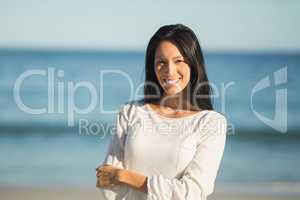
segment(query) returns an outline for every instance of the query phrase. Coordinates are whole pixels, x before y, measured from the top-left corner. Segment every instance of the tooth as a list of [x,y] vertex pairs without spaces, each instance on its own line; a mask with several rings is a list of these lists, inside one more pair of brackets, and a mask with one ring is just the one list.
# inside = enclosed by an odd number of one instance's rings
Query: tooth
[[174,80],[166,80],[166,83],[169,84],[174,84],[178,82],[180,80],[178,79]]

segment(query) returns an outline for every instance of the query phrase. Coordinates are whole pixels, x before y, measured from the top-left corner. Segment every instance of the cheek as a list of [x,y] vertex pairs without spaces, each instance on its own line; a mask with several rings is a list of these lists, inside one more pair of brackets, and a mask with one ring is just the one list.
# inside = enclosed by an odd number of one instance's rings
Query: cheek
[[158,81],[161,86],[163,84],[161,78],[160,79],[161,75],[161,74],[156,68],[155,70],[155,74]]
[[181,75],[183,76],[183,81],[185,84],[189,82],[190,78],[190,69],[189,68],[181,71]]
[[155,69],[155,74],[158,80],[160,81],[160,74],[159,70]]
[[157,69],[158,68],[154,68],[154,71],[157,78],[159,77],[159,73]]

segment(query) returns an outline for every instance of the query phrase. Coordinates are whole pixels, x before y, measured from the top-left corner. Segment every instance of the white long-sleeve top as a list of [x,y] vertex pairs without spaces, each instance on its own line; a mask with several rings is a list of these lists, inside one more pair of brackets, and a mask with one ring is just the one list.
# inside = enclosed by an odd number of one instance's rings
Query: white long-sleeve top
[[147,193],[136,190],[126,185],[117,185],[109,189],[100,189],[102,199],[113,200],[204,200],[213,192],[215,181],[225,147],[227,121],[223,115],[215,111],[204,110],[195,114],[179,118],[171,118],[160,115],[149,106],[141,101],[130,101],[121,106],[117,115],[115,123],[115,130],[111,138],[109,148],[102,164],[109,164],[126,169],[135,171],[148,177],[147,182]]

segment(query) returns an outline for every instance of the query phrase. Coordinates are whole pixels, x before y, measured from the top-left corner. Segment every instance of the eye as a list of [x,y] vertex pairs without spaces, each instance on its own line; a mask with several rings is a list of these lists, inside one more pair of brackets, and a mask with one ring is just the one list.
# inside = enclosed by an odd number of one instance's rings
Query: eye
[[160,66],[164,65],[166,63],[164,61],[160,60],[158,62],[157,60],[157,65]]
[[179,59],[174,61],[176,62],[174,63],[180,63],[184,61]]

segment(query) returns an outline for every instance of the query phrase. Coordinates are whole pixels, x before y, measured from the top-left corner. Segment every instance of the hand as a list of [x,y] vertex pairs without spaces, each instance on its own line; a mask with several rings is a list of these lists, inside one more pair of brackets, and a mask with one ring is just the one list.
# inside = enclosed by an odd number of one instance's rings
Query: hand
[[120,183],[119,180],[119,172],[123,169],[113,166],[114,165],[109,165],[105,164],[105,165],[100,166],[96,168],[96,172],[97,180],[96,187],[111,187],[115,185]]

